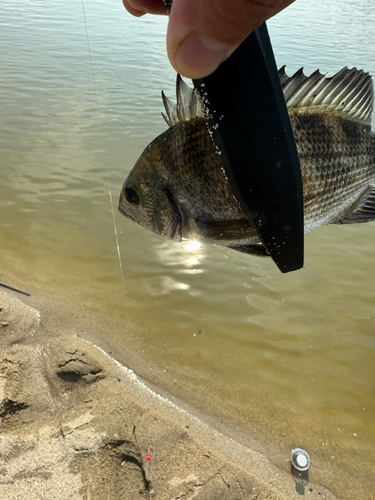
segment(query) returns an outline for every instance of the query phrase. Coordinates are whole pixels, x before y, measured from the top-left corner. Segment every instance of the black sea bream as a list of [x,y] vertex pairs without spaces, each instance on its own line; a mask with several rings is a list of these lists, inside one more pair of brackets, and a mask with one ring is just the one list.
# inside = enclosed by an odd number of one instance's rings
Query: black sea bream
[[[173,104],[162,94],[167,116],[163,115],[170,128],[147,146],[123,185],[119,203],[119,212],[143,227],[169,239],[179,241],[184,238],[222,245],[251,254],[266,255],[266,251],[239,206],[221,168],[219,158],[211,139],[196,94],[177,76],[177,105]],[[345,68],[329,79],[318,71],[306,78],[301,69],[289,79],[282,67],[279,74],[295,138],[302,172],[304,203],[304,231],[308,232],[322,225],[367,222],[375,219],[375,190],[371,184],[375,179],[375,136],[371,131],[371,118],[374,95],[372,77],[361,70]],[[251,177],[251,158],[249,158],[249,174]]]

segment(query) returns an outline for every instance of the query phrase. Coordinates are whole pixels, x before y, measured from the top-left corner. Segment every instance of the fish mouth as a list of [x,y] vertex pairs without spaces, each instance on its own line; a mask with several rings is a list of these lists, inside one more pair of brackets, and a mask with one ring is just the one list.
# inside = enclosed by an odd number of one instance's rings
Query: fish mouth
[[118,209],[119,213],[129,219],[135,223],[136,223],[136,220],[122,209],[120,205],[118,205]]

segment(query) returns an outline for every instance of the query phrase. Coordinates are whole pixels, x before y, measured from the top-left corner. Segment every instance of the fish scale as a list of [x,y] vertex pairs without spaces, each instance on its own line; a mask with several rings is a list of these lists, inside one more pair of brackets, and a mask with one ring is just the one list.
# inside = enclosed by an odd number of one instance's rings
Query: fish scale
[[305,110],[302,114],[297,111],[289,113],[299,156],[302,172],[304,196],[304,211],[305,233],[324,224],[335,222],[343,218],[346,212],[374,178],[374,160],[375,156],[374,135],[365,129],[362,124],[347,120],[335,115],[330,115],[319,112],[313,115]]

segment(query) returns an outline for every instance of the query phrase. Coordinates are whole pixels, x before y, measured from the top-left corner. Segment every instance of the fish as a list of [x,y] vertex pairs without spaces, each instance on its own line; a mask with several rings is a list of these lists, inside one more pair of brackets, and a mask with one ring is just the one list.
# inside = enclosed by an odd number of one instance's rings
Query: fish
[[[183,238],[219,245],[252,255],[268,256],[267,251],[241,209],[221,166],[218,152],[210,136],[199,100],[195,92],[177,74],[176,91],[178,104],[174,104],[161,92],[166,114],[162,114],[169,128],[153,140],[145,149],[124,182],[119,199],[119,213],[146,229],[171,240],[181,242]],[[374,96],[373,82],[370,75],[362,70],[343,68],[331,78],[317,70],[309,76],[305,75],[302,68],[289,77],[282,66],[278,72],[291,123],[301,167],[303,187],[304,229],[305,234],[324,225],[362,223],[375,220],[375,189],[372,184],[375,179],[375,134],[370,130]],[[249,176],[251,176],[251,158],[249,158]]]

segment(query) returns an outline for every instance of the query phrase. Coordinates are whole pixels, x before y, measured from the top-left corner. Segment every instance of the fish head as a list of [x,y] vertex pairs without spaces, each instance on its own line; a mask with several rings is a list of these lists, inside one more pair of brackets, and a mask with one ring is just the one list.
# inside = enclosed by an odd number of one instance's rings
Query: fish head
[[118,209],[121,214],[144,228],[168,239],[181,242],[182,237],[182,214],[174,197],[168,186],[169,181],[167,169],[165,167],[165,153],[162,146],[163,137],[159,136],[147,146],[125,181],[121,190]]
[[219,159],[203,118],[176,123],[147,146],[125,181],[120,195],[119,208],[120,213],[144,228],[168,239],[181,242],[182,238],[217,244],[227,244],[230,239],[244,240],[245,235],[243,228],[248,225],[221,168]]

